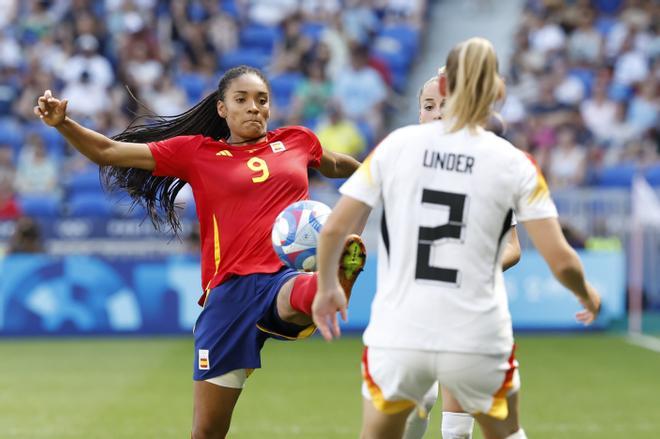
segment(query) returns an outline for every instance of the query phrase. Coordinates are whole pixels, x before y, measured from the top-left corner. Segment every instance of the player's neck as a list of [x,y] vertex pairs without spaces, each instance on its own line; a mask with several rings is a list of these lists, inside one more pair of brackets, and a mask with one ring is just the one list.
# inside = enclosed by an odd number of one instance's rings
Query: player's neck
[[255,138],[249,138],[245,139],[238,137],[230,136],[227,140],[226,138],[225,142],[230,145],[235,146],[249,145],[259,143],[266,139],[267,133]]

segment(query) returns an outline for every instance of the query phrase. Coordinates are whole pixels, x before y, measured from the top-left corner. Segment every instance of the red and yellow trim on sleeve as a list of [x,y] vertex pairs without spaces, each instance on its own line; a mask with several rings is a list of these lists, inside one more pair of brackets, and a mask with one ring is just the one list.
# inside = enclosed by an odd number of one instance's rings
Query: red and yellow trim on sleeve
[[362,361],[362,374],[371,398],[373,404],[376,409],[388,415],[396,414],[412,408],[416,405],[413,401],[405,400],[389,401],[385,399],[381,389],[374,381],[369,371],[368,358],[368,347],[365,347],[363,352]]
[[528,201],[530,204],[535,202],[541,199],[549,197],[550,193],[546,180],[538,164],[532,155],[526,152],[527,157],[534,166],[536,168],[537,184],[534,190],[530,196],[529,195]]
[[365,159],[358,169],[357,172],[359,172],[365,175],[369,184],[373,184],[373,177],[372,173],[371,166],[372,159],[376,149],[374,149]]
[[508,360],[509,367],[505,374],[505,377],[501,386],[493,396],[493,402],[490,409],[487,414],[492,417],[502,420],[506,419],[508,415],[508,408],[507,397],[510,391],[513,387],[513,381],[514,373],[517,367],[514,352],[515,354],[515,344]]

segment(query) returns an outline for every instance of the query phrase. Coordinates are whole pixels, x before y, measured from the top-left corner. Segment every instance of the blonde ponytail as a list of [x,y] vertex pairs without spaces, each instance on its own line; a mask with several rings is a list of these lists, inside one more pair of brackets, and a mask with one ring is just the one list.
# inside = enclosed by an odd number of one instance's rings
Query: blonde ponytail
[[448,86],[448,98],[445,112],[447,119],[452,120],[451,132],[458,131],[466,127],[471,130],[486,124],[493,112],[493,106],[494,102],[504,97],[505,90],[504,81],[499,77],[497,58],[493,46],[488,40],[481,38],[472,38],[455,46],[447,57],[446,71]]

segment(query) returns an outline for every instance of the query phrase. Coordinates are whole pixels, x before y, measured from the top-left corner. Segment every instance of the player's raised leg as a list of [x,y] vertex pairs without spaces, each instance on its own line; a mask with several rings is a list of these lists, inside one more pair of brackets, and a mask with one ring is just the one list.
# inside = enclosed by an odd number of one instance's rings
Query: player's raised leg
[[[317,274],[313,274],[301,274],[286,282],[281,289],[277,299],[277,308],[280,318],[286,322],[301,325],[312,325],[311,312],[312,304],[317,291]],[[348,301],[355,283],[366,262],[366,248],[361,238],[357,235],[350,235],[346,240],[339,264],[339,280]]]

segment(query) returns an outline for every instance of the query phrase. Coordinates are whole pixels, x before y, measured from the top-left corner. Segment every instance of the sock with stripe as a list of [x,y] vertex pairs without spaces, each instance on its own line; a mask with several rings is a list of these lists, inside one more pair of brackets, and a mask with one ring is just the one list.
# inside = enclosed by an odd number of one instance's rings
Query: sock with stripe
[[313,301],[317,291],[317,275],[315,274],[310,275],[306,274],[302,274],[297,276],[296,276],[290,296],[290,303],[293,309],[309,316],[311,316],[312,312],[311,309]]

